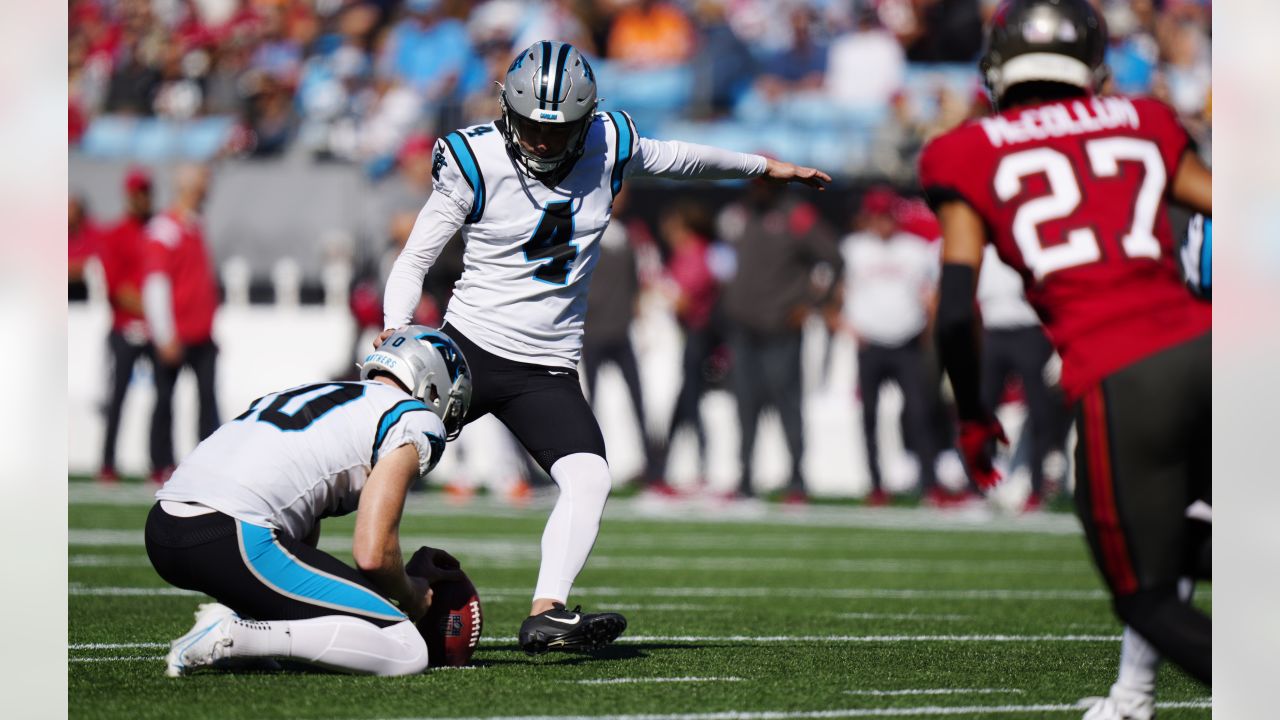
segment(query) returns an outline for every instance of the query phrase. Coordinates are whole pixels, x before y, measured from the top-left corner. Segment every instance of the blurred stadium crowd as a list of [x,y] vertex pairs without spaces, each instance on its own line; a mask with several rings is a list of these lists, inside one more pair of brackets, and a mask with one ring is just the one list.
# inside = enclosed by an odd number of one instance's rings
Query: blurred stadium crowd
[[[900,389],[902,445],[916,457],[918,494],[935,505],[965,499],[964,479],[939,485],[939,475],[960,473],[945,392],[929,338],[938,263],[936,221],[915,190],[915,159],[925,139],[990,109],[975,66],[993,0],[545,0],[73,0],[70,6],[71,298],[84,299],[81,272],[91,256],[100,259],[115,315],[111,352],[116,356],[100,475],[111,480],[121,404],[135,359],[152,357],[140,296],[146,264],[150,217],[166,207],[219,270],[200,271],[192,282],[217,281],[227,302],[298,299],[297,274],[328,303],[337,285],[361,349],[382,323],[381,295],[386,275],[430,190],[434,136],[497,116],[495,83],[518,50],[543,37],[571,41],[593,58],[606,107],[631,112],[641,133],[770,154],[828,169],[840,182],[820,196],[755,184],[702,186],[693,191],[640,183],[619,196],[592,287],[583,373],[591,395],[601,365],[618,366],[645,441],[639,479],[654,493],[670,494],[667,453],[678,432],[688,427],[697,441],[697,476],[706,477],[708,433],[698,405],[709,390],[727,389],[734,398],[740,443],[737,496],[754,493],[753,450],[758,420],[767,408],[779,417],[791,464],[782,495],[798,502],[806,497],[801,387],[820,386],[799,363],[802,336],[823,337],[819,375],[828,375],[835,338],[851,340],[871,502],[888,502],[879,455],[880,387],[889,381]],[[1111,32],[1109,91],[1158,96],[1176,108],[1209,156],[1211,3],[1206,0],[1099,0]],[[984,271],[981,294],[992,348],[986,403],[1026,402],[1031,417],[1009,463],[1028,468],[1031,510],[1066,485],[1066,421],[1054,402],[1052,353],[1014,278]],[[684,340],[675,402],[668,417],[648,419],[633,323],[654,308],[674,322]],[[428,277],[417,321],[437,325],[462,266],[462,243],[455,237]],[[180,162],[214,163],[209,199],[166,190],[169,167]],[[160,480],[172,463],[172,441],[152,434],[151,471]],[[183,314],[180,270],[172,276],[174,315]],[[319,280],[335,261],[345,272]],[[283,276],[294,277],[293,292],[281,290]],[[123,208],[119,222],[100,207]]]
[[[643,133],[657,137],[676,136],[743,150],[765,149],[804,163],[822,157],[826,169],[841,175],[883,175],[909,182],[912,156],[924,137],[953,125],[984,104],[975,68],[983,25],[996,0],[231,0],[71,0],[69,37],[70,139],[73,147],[96,156],[188,157],[301,155],[359,163],[375,177],[387,174],[404,143],[417,131],[432,135],[493,118],[497,107],[492,87],[518,49],[544,37],[571,41],[595,60],[606,107],[628,109]],[[1210,2],[1206,0],[1098,0],[1109,23],[1115,91],[1161,96],[1201,130],[1207,121],[1210,89]]]

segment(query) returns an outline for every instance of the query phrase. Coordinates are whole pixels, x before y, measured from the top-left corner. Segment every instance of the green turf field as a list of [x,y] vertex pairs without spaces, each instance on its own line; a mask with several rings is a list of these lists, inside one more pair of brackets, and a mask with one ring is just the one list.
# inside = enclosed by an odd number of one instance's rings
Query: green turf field
[[[520,510],[481,497],[465,507],[449,506],[439,492],[413,496],[402,529],[409,552],[423,543],[446,548],[460,558],[479,589],[485,609],[485,635],[471,669],[435,671],[412,678],[384,679],[302,673],[204,674],[168,680],[161,661],[169,640],[188,630],[199,596],[169,590],[150,568],[141,542],[151,489],[132,484],[110,489],[73,481],[69,514],[69,680],[72,718],[369,718],[641,715],[692,720],[856,717],[1079,718],[1078,699],[1107,692],[1116,670],[1120,631],[1070,515],[1053,513],[1031,518],[987,518],[982,511],[942,512],[899,508],[740,506],[701,504],[668,509],[635,498],[612,501],[597,546],[572,598],[589,609],[622,611],[631,625],[619,643],[595,656],[554,654],[531,659],[518,650],[514,638],[534,585],[546,499]],[[1167,666],[1160,677],[1161,719],[1210,717],[1207,690]],[[351,520],[326,520],[320,546],[349,561]],[[1196,599],[1207,609],[1210,591],[1203,588]]]

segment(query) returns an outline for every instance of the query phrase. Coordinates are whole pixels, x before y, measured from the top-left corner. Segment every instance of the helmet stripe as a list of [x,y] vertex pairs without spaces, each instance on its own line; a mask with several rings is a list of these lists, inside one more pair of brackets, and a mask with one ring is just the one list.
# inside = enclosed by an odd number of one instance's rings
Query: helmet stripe
[[551,48],[551,44],[547,41],[542,41],[542,57],[541,70],[538,82],[537,93],[540,103],[539,105],[540,109],[547,109],[547,92],[549,81],[549,68]]
[[572,46],[567,43],[561,45],[556,62],[554,90],[551,97],[552,103],[552,110],[558,109],[561,86],[565,68],[564,67]]

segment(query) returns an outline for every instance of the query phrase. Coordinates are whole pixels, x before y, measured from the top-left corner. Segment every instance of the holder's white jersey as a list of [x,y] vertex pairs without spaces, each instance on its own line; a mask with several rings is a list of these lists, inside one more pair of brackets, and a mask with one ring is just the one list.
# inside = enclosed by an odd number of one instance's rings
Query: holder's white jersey
[[433,168],[435,187],[390,275],[384,299],[386,328],[407,325],[420,298],[422,279],[451,235],[460,228],[465,242],[464,269],[444,318],[483,349],[511,360],[576,369],[579,359],[590,275],[598,257],[600,239],[610,220],[613,200],[627,177],[645,175],[678,178],[719,179],[755,177],[765,171],[767,159],[700,145],[640,137],[626,112],[598,113],[587,131],[583,154],[559,184],[552,188],[528,176],[508,155],[503,135],[495,122],[448,133],[436,143]]
[[202,441],[182,463],[155,496],[162,500],[197,502],[248,523],[270,527],[298,540],[307,536],[320,518],[351,513],[357,508],[363,486],[378,458],[406,444],[414,445],[419,455],[419,473],[425,474],[437,463],[444,450],[446,433],[441,421],[426,405],[399,389],[377,381],[316,383],[269,394],[254,401],[249,409]]

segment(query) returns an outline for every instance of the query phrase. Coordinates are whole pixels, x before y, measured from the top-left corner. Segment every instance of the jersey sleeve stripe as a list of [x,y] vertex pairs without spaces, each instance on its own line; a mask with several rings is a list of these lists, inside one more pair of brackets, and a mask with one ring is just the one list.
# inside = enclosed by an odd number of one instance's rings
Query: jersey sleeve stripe
[[571,46],[567,43],[563,43],[557,57],[555,69],[555,83],[551,98],[552,102],[552,110],[557,110],[560,103],[559,99],[564,71],[564,66],[568,56]]
[[398,403],[386,411],[380,418],[371,453],[371,462],[376,463],[382,445],[391,429],[409,412],[422,411],[428,411],[427,407],[421,402],[417,400],[405,400]]
[[470,211],[466,219],[466,223],[471,224],[479,221],[482,217],[485,205],[486,196],[484,180],[475,155],[465,137],[459,132],[448,133],[445,139],[448,147],[473,192],[473,199]]
[[613,123],[615,135],[615,159],[612,170],[611,181],[611,189],[614,196],[620,193],[626,165],[632,157],[634,150],[635,135],[629,119],[624,112],[618,111],[607,112]]

